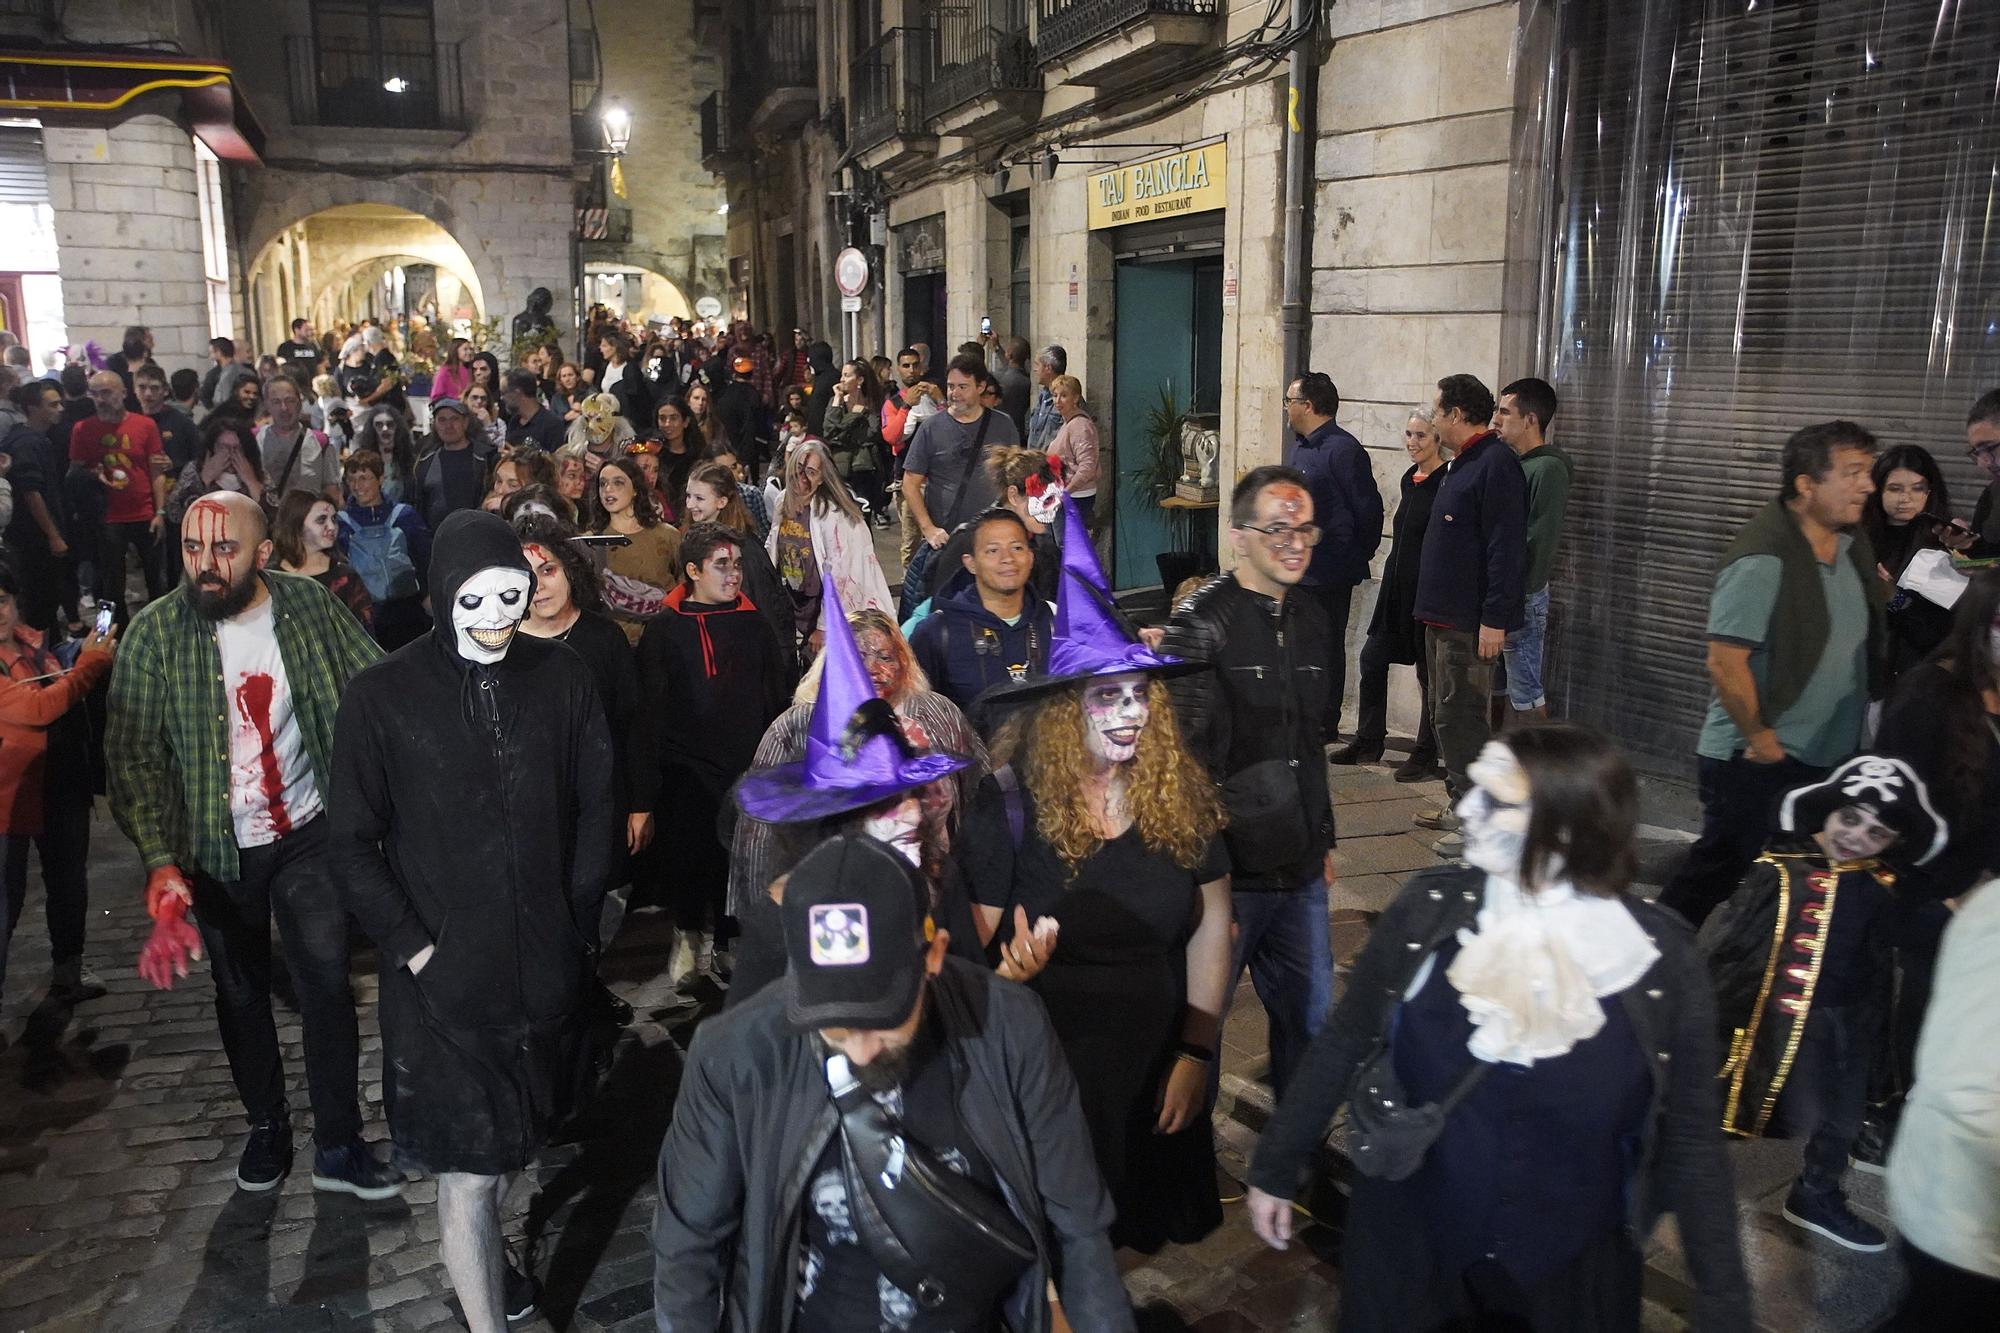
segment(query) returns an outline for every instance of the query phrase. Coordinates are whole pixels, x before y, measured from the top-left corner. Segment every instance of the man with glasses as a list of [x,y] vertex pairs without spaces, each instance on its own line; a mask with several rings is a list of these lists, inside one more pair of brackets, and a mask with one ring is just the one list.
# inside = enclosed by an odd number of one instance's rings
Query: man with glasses
[[2000,387],[1979,397],[1968,415],[1967,428],[1968,455],[1990,479],[1976,504],[1971,526],[1978,542],[1970,554],[1982,557],[2000,555]]
[[103,509],[98,524],[95,564],[97,597],[116,603],[118,624],[126,623],[126,560],[128,547],[138,551],[149,600],[167,591],[155,542],[163,524],[162,509],[173,480],[166,473],[164,447],[158,428],[149,417],[125,410],[125,381],[108,369],[89,376],[88,392],[95,414],[72,425],[69,438],[70,461],[90,473],[103,489]]
[[1221,787],[1231,817],[1225,831],[1237,928],[1228,997],[1246,964],[1269,1017],[1272,1081],[1280,1097],[1332,1000],[1332,963],[1326,919],[1335,827],[1317,724],[1328,706],[1329,680],[1325,664],[1335,650],[1325,610],[1317,597],[1296,595],[1322,539],[1306,475],[1288,467],[1264,466],[1247,473],[1232,492],[1229,540],[1237,560],[1233,571],[1208,582],[1174,610],[1161,646],[1166,653],[1211,663],[1214,668],[1170,681],[1176,720]]
[[1305,477],[1324,537],[1314,550],[1302,584],[1320,601],[1329,622],[1328,686],[1322,727],[1325,744],[1337,744],[1346,679],[1346,631],[1354,590],[1366,577],[1383,533],[1384,503],[1366,453],[1355,437],[1335,423],[1340,397],[1332,380],[1322,372],[1308,372],[1288,387],[1284,399],[1287,420],[1295,436],[1286,463]]

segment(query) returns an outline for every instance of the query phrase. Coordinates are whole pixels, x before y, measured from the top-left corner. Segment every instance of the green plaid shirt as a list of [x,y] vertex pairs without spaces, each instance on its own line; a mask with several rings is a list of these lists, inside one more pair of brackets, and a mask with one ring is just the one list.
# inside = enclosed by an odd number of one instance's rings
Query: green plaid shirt
[[[182,585],[146,607],[131,622],[119,646],[110,687],[106,751],[111,811],[149,871],[171,863],[228,882],[241,873],[230,805],[229,716],[215,626],[195,612]],[[275,628],[303,744],[323,801],[330,789],[334,724],[340,697],[349,678],[382,655],[349,610],[313,579],[267,571],[263,575],[273,602]]]

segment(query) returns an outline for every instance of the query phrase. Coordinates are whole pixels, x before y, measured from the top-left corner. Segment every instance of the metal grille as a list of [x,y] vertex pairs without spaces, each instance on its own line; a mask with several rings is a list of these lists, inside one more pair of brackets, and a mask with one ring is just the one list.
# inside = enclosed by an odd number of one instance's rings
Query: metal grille
[[1212,18],[1219,12],[1218,0],[1039,0],[1036,54],[1041,61],[1052,61],[1144,18],[1163,15]]
[[850,150],[859,152],[880,144],[897,135],[915,135],[920,129],[923,116],[923,91],[935,60],[935,31],[927,27],[893,29],[870,46],[852,63],[850,83],[854,105]]
[[465,123],[458,44],[316,42],[310,37],[295,36],[286,38],[291,120],[295,125],[427,129],[464,129]]
[[45,164],[40,130],[28,127],[0,127],[0,203],[31,205],[48,204]]
[[937,72],[924,89],[924,118],[932,119],[978,97],[1002,90],[1027,90],[1040,87],[1034,48],[1029,33],[1028,0],[953,0],[949,3],[926,3],[921,10],[937,33]]
[[2000,16],[1991,5],[1910,6],[1889,0],[1780,0],[1747,8],[1737,0],[1682,0],[1645,5],[1637,22],[1586,0],[1560,0],[1558,42],[1568,81],[1555,89],[1557,172],[1537,364],[1563,396],[1556,438],[1579,465],[1557,574],[1552,689],[1559,711],[1613,732],[1649,770],[1684,775],[1709,694],[1703,634],[1715,563],[1733,532],[1776,492],[1781,441],[1799,426],[1843,416],[1864,423],[1887,445],[1921,443],[1944,466],[1958,513],[1968,514],[1980,483],[1964,457],[1964,411],[2000,378],[2000,250],[1989,231],[2000,164],[2000,114],[1995,82]]

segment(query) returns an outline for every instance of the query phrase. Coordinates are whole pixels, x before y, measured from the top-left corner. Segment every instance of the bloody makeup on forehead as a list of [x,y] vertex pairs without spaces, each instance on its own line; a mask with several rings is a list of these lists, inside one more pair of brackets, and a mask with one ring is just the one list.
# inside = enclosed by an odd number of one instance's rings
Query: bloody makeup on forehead
[[1295,525],[1301,521],[1301,517],[1310,504],[1310,497],[1303,489],[1288,483],[1279,483],[1268,488],[1266,492],[1273,500],[1280,515]]
[[245,556],[239,534],[234,531],[229,509],[216,500],[203,498],[191,504],[184,522],[184,549],[189,538],[196,542],[196,550],[184,552],[192,561],[195,572],[199,574],[204,553],[213,560],[216,572],[227,586],[234,584],[239,563]]

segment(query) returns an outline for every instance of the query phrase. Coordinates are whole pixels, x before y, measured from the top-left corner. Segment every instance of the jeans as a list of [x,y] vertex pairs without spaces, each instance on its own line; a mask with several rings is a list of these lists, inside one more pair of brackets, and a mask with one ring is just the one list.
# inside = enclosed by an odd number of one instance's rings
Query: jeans
[[1786,791],[1823,777],[1826,771],[1789,757],[1776,764],[1755,764],[1739,754],[1728,760],[1698,757],[1699,793],[1703,808],[1703,827],[1687,858],[1657,899],[1699,928],[1707,915],[1733,892],[1773,831],[1778,802]]
[[4,886],[4,934],[0,934],[0,986],[4,986],[8,948],[24,907],[28,884],[28,859],[31,844],[39,849],[45,892],[45,911],[53,961],[60,963],[81,957],[85,940],[88,902],[87,865],[91,808],[88,799],[78,799],[74,793],[51,794],[46,806],[42,833],[1,835],[0,886]]
[[1346,637],[1355,584],[1313,586],[1308,589],[1324,608],[1330,623],[1331,660],[1327,663],[1328,679],[1327,710],[1323,725],[1322,739],[1329,744],[1338,740],[1347,673],[1346,660]]
[[[1271,1082],[1280,1099],[1333,1001],[1333,969],[1328,920],[1328,886],[1318,876],[1296,890],[1239,890],[1233,894],[1234,917],[1238,928],[1232,952],[1230,985],[1225,992],[1223,1019],[1246,963],[1255,989],[1267,1013]],[[1219,1078],[1219,1055],[1212,1064],[1211,1084]]]
[[325,1148],[354,1142],[362,1128],[358,1105],[358,1033],[349,975],[348,914],[329,870],[326,819],[320,817],[271,844],[240,850],[240,879],[224,883],[197,871],[192,878],[195,915],[216,987],[218,1024],[238,1094],[252,1123],[285,1115],[284,1069],[271,1006],[270,931],[273,916],[299,1002],[315,1142]]
[[[1391,647],[1386,636],[1370,633],[1359,655],[1358,718],[1355,740],[1379,744],[1387,737],[1387,697]],[[1420,719],[1412,750],[1412,757],[1422,758],[1436,755],[1437,747],[1432,718],[1428,665],[1424,653],[1420,652],[1414,665],[1421,698]]]
[[1866,1104],[1866,1088],[1874,1043],[1863,1015],[1851,1006],[1816,1004],[1810,1010],[1782,1096],[1781,1119],[1789,1134],[1806,1137],[1803,1167],[1798,1182],[1804,1192],[1823,1194],[1837,1191],[1862,1122]]
[[99,524],[95,574],[95,586],[97,598],[114,602],[117,606],[116,623],[122,626],[127,622],[127,548],[137,551],[149,600],[162,596],[167,589],[157,551],[157,542],[147,522],[107,523]]
[[1479,658],[1476,632],[1425,626],[1425,646],[1429,661],[1429,690],[1433,725],[1440,757],[1446,769],[1447,804],[1453,805],[1469,788],[1466,771],[1491,736],[1489,706],[1495,663]]
[[1541,590],[1527,594],[1524,601],[1524,622],[1522,628],[1507,633],[1503,650],[1509,699],[1515,712],[1525,713],[1546,706],[1543,667],[1547,623],[1550,604],[1550,588],[1545,585]]

